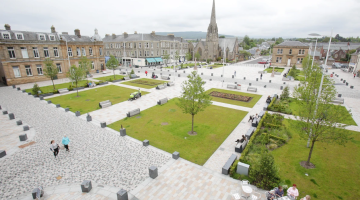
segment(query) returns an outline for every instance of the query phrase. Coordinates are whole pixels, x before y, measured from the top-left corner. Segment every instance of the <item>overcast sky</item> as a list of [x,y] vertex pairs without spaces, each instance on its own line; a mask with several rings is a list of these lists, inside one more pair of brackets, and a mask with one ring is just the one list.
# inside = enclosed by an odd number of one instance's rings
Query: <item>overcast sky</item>
[[[201,31],[206,32],[210,19],[212,4],[212,0],[92,0],[60,0],[56,1],[50,0],[0,0],[0,23],[2,28],[6,22],[11,25],[12,30],[18,30],[50,32],[50,28],[53,24],[58,32],[68,32],[74,35],[74,29],[79,28],[82,35],[93,35],[95,27],[103,38],[105,34],[120,34],[124,32],[131,33],[135,31],[139,33],[162,32],[195,31]],[[292,37],[307,37],[307,34],[315,32],[324,35],[330,35],[332,27],[334,31],[334,35],[338,33],[344,37],[352,36],[356,37],[360,35],[360,0],[303,0],[299,1],[281,0],[216,0],[216,14],[219,33],[240,36],[248,35],[253,38]]]

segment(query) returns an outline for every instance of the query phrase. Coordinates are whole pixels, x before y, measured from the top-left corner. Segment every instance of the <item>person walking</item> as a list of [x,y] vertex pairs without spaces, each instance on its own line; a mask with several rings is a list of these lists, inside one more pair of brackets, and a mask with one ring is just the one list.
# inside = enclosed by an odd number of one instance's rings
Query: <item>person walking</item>
[[264,68],[265,70],[265,66],[264,64]]
[[62,143],[64,146],[66,150],[66,151],[70,151],[69,150],[68,146],[70,141],[68,137],[65,135],[64,136],[62,140]]
[[234,72],[234,77],[236,77],[236,69]]
[[53,151],[55,157],[55,159],[58,154],[59,152],[59,145],[56,143],[55,142],[53,139],[50,144],[50,150]]
[[147,75],[148,73],[146,69],[145,73],[147,77]]
[[260,78],[262,81],[262,78],[263,74],[261,73]]
[[354,72],[354,77],[355,79],[356,75]]
[[141,98],[141,89],[139,87],[138,91]]

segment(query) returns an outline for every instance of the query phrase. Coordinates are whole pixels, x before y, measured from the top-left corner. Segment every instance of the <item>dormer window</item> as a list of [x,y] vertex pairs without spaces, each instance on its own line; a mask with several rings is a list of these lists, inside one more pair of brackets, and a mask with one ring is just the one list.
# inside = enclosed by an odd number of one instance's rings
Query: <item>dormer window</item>
[[11,39],[10,33],[6,32],[3,32],[2,35],[3,38],[6,39]]
[[50,35],[50,37],[49,35],[50,41],[55,41],[55,36],[54,35]]
[[16,36],[17,40],[24,40],[23,34],[21,33],[16,33]]
[[39,40],[44,41],[46,40],[45,35],[46,34],[39,34]]

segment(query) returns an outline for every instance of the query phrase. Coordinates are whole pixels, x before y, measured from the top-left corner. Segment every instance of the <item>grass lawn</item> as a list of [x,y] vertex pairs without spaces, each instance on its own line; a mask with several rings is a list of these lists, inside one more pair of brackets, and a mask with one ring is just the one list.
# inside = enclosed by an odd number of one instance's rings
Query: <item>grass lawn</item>
[[[111,81],[114,80],[114,75],[109,75],[111,76],[107,76],[96,78],[94,78],[94,79],[102,81],[109,81],[111,78]],[[115,75],[115,80],[123,79],[125,76],[121,75]]]
[[[284,70],[284,68],[276,67],[275,68],[275,72],[283,72]],[[268,72],[268,73],[272,73],[273,67],[270,67],[264,70]]]
[[[316,142],[313,151],[311,161],[317,167],[314,169],[306,169],[300,166],[299,162],[307,160],[309,152],[309,148],[306,148],[307,141],[301,140],[298,134],[292,129],[287,129],[293,132],[293,137],[289,141],[289,143],[271,152],[272,153],[279,168],[281,179],[285,181],[287,185],[297,184],[300,195],[301,198],[308,194],[313,199],[337,200],[342,199],[360,199],[360,192],[359,188],[360,182],[359,176],[360,172],[360,133],[356,132],[352,134],[353,139],[347,143],[345,147],[340,145],[331,144]],[[289,127],[289,123],[296,123],[295,121],[289,120],[284,120],[284,123]]]
[[[72,112],[80,111],[81,114],[87,113],[95,110],[100,109],[99,102],[109,100],[114,104],[116,104],[128,100],[130,93],[137,91],[137,90],[121,87],[113,85],[102,87],[80,92],[81,90],[79,92],[80,97],[76,97],[77,93],[70,94],[52,98],[49,99],[55,104],[59,104],[64,108],[68,107]],[[142,91],[142,96],[149,93]]]
[[224,93],[240,95],[244,96],[253,97],[253,99],[248,102],[233,100],[223,98],[215,97],[212,96],[212,100],[215,101],[230,104],[235,105],[252,108],[258,101],[262,96],[263,95],[260,95],[248,93],[233,91],[214,88],[206,91],[209,93],[213,92],[211,91],[216,91]]
[[[289,103],[289,107],[292,111],[292,115],[298,116],[299,115],[299,111],[301,106],[301,104],[297,101],[294,100]],[[344,121],[339,121],[339,123],[347,124],[349,125],[353,125],[357,126],[357,125],[353,119],[350,113],[349,112],[347,119]],[[339,105],[335,105],[331,104],[330,106],[334,106],[338,108],[336,109],[341,109],[346,110],[346,107]]]
[[[212,105],[201,112],[194,117],[194,130],[198,134],[195,136],[191,136],[187,133],[191,130],[191,115],[183,113],[179,107],[175,103],[178,99],[173,99],[163,105],[158,105],[141,112],[140,118],[134,117],[118,121],[108,126],[118,132],[122,124],[127,130],[127,134],[141,141],[148,139],[152,145],[170,153],[178,151],[181,157],[202,166],[214,152],[235,128],[246,115],[248,112]],[[168,123],[166,126],[164,123]]]
[[130,81],[120,83],[123,84],[137,87],[149,89],[154,88],[158,85],[168,82],[169,81],[158,80],[144,78],[138,79],[137,79]]
[[[75,86],[76,88],[75,84],[72,85],[72,83],[71,82],[67,82],[69,83],[55,84],[55,88],[58,90],[59,89],[68,88],[71,84],[74,88]],[[43,94],[44,93],[48,93],[53,92],[53,85],[48,85],[50,86],[46,86],[40,87],[40,88]],[[82,81],[78,83],[78,87],[84,86],[87,82],[85,79],[84,81]],[[33,93],[32,92],[32,88],[28,89],[26,89],[27,94],[29,92]]]

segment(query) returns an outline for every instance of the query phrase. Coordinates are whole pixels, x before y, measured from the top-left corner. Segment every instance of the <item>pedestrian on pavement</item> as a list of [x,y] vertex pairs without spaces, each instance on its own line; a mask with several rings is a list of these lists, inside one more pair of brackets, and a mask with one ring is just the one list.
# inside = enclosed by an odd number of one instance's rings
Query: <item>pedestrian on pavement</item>
[[236,71],[234,71],[234,77],[236,77]]
[[263,74],[261,73],[260,78],[262,81],[262,78]]
[[65,135],[64,136],[62,139],[62,143],[64,146],[66,150],[66,151],[70,151],[69,150],[68,146],[70,141],[68,137]]
[[249,122],[253,120],[253,116],[251,114],[250,117],[248,121]]
[[265,70],[265,66],[264,64],[264,68]]
[[56,143],[55,142],[53,139],[50,144],[50,150],[53,151],[55,157],[55,159],[58,154],[59,152],[59,145]]
[[141,98],[141,89],[139,87],[138,91]]
[[148,72],[146,70],[145,73],[147,77]]
[[354,72],[354,79],[356,75]]

